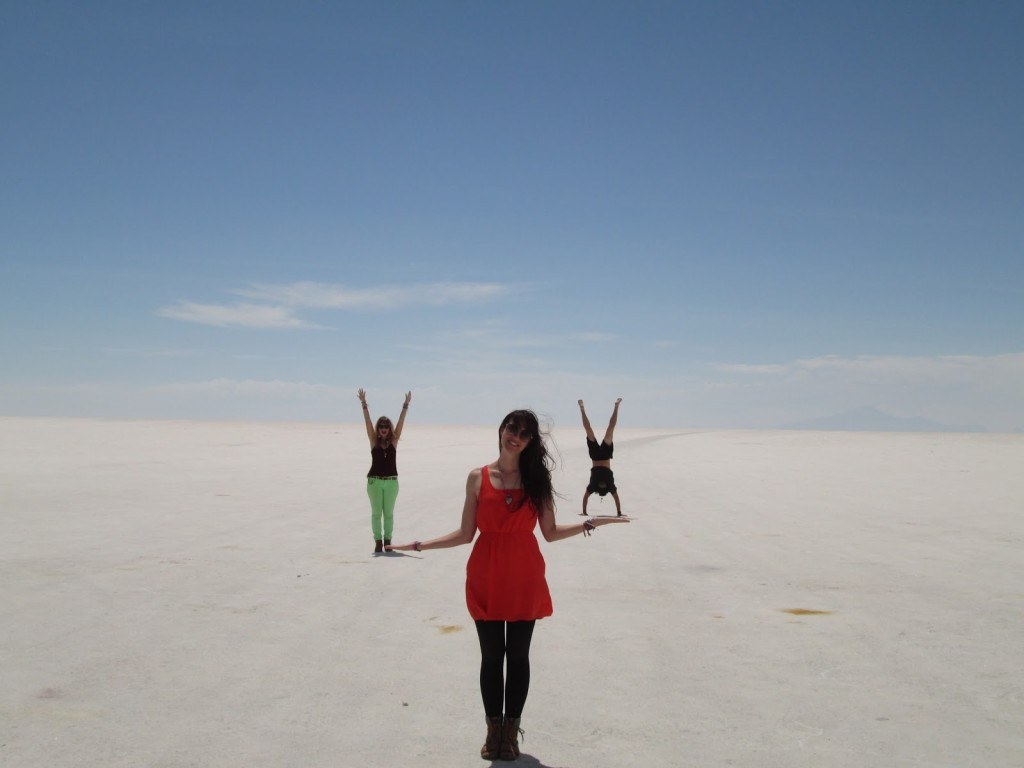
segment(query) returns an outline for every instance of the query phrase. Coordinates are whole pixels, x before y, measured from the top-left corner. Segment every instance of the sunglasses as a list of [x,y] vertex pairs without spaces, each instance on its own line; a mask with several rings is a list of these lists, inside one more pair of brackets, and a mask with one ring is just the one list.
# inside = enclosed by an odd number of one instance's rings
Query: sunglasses
[[516,437],[522,440],[527,440],[533,438],[533,433],[529,430],[525,428],[518,428],[510,424],[505,425],[505,430],[511,437]]

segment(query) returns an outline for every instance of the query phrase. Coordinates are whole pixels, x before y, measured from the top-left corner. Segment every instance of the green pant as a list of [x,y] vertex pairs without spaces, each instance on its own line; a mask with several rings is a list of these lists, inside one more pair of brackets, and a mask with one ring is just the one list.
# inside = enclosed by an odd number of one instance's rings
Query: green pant
[[391,539],[393,530],[393,512],[399,489],[398,478],[371,478],[367,478],[367,494],[370,500],[371,508],[371,527],[373,532],[374,540],[381,540],[382,538]]

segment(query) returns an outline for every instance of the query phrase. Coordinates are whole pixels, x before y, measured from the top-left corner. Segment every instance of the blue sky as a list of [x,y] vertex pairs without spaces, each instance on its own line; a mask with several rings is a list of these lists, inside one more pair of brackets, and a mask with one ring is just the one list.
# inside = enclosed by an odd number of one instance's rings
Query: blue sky
[[576,398],[584,398],[597,421],[623,396],[623,426],[765,428],[869,405],[897,415],[1011,431],[1024,425],[1024,5],[1010,2],[467,2],[7,3],[0,26],[0,175],[0,413],[10,415],[357,421],[356,388],[366,387],[373,412],[396,413],[404,390],[414,390],[413,417],[425,423],[489,424],[513,407],[532,406],[559,425],[577,426]]

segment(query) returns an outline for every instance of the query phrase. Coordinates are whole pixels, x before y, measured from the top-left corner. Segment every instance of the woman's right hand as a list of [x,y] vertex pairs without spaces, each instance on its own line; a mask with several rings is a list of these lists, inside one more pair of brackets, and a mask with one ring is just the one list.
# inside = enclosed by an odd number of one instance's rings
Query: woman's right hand
[[393,544],[384,546],[384,551],[418,551],[417,546],[418,542],[398,545]]
[[357,393],[357,396],[360,401],[362,405],[366,406],[366,393],[364,389],[360,388]]

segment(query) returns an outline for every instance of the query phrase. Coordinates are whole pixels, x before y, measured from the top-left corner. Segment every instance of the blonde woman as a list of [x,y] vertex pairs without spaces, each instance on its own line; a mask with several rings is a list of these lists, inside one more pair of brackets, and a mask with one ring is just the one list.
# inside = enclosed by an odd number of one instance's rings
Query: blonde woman
[[388,417],[382,416],[374,423],[371,418],[366,400],[365,389],[359,388],[357,395],[361,403],[367,435],[371,448],[371,466],[367,476],[367,492],[371,508],[371,527],[375,543],[374,553],[382,553],[384,545],[389,545],[393,531],[393,513],[399,489],[396,457],[397,445],[400,439],[411,398],[411,391],[406,393],[397,426],[393,425]]

